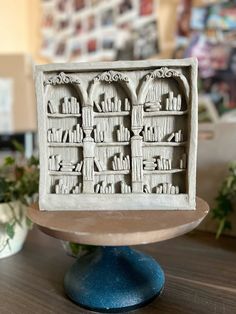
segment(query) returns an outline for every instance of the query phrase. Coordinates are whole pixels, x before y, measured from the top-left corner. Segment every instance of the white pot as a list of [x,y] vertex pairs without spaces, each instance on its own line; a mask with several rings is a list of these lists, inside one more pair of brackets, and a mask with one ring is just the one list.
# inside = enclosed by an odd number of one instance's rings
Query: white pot
[[22,210],[24,211],[23,218],[20,220],[21,224],[20,226],[18,223],[15,224],[14,229],[15,233],[13,239],[10,239],[5,230],[5,225],[12,220],[14,215],[10,207],[9,208],[9,203],[0,203],[0,258],[8,257],[19,252],[22,248],[26,238],[28,231],[25,213],[26,209],[24,205],[19,202],[11,202],[10,205],[14,211],[15,214],[18,219],[20,218],[20,211]]

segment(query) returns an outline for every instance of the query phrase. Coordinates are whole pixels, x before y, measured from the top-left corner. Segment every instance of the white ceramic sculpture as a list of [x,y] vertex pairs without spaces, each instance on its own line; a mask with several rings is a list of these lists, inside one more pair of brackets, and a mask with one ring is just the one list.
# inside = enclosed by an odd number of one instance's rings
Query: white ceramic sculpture
[[195,59],[142,61],[98,63],[56,64],[38,66],[36,72],[36,85],[38,109],[38,120],[40,151],[40,209],[45,210],[128,210],[195,209],[197,132],[197,63]]

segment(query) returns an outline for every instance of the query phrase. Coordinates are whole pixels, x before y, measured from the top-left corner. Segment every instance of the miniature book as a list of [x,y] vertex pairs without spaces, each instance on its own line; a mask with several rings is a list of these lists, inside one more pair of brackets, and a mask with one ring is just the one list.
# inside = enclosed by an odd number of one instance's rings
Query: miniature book
[[66,64],[55,64],[36,66],[36,84],[40,157],[40,196],[39,204],[41,210],[128,210],[195,209],[196,187],[197,120],[198,103],[197,98],[197,63],[195,59],[182,59],[184,60],[130,61]]

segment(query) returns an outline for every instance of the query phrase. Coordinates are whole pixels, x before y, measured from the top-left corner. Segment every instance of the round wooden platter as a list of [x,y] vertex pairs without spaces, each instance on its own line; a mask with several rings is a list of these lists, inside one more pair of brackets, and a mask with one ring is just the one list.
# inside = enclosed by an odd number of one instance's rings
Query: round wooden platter
[[162,241],[181,235],[190,231],[197,227],[207,214],[209,210],[209,206],[204,200],[197,198],[196,210],[163,210],[147,211],[98,211],[40,211],[38,205],[34,205],[28,209],[28,217],[45,233],[56,238],[77,243],[101,246],[119,246],[144,244]]

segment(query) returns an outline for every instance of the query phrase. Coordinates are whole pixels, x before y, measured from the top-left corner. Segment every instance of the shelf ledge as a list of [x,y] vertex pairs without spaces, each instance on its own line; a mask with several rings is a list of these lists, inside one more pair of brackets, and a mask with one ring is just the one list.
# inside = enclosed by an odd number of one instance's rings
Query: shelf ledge
[[62,175],[66,176],[64,175],[69,176],[79,176],[83,174],[81,172],[71,171],[49,171],[49,175],[56,176],[64,176]]
[[96,143],[95,141],[96,146],[123,146],[130,145],[130,142],[112,142],[108,143],[104,142]]
[[130,170],[105,170],[103,171],[95,171],[94,174],[97,175],[121,175],[130,174]]
[[57,143],[53,142],[52,144],[52,142],[48,142],[48,146],[51,147],[83,147],[83,143],[63,143],[59,142]]
[[81,117],[81,114],[64,114],[60,113],[54,114],[49,114],[48,112],[47,117],[52,118],[71,118],[76,117],[74,118]]
[[94,112],[94,117],[110,117],[115,116],[113,117],[120,116],[126,116],[130,115],[130,112],[128,111],[122,111],[118,112],[101,112],[97,113],[99,112]]
[[143,142],[143,147],[154,146],[184,146],[188,143],[186,142]]
[[159,116],[163,116],[178,115],[176,116],[181,115],[179,116],[183,115],[186,115],[188,112],[188,110],[184,110],[186,111],[162,111],[148,112],[144,112],[143,115],[145,117]]
[[166,174],[177,173],[186,171],[186,169],[173,169],[169,170],[143,170],[144,175],[155,174]]

